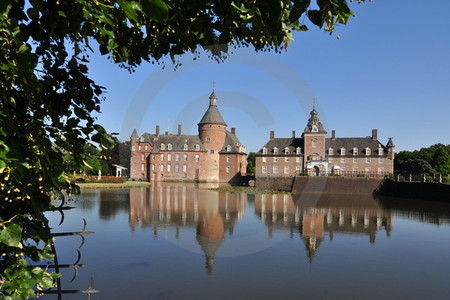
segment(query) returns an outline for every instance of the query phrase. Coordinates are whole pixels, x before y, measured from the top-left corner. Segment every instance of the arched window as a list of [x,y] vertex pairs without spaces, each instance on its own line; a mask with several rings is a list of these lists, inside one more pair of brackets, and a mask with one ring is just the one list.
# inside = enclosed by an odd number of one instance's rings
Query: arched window
[[188,150],[188,145],[186,144],[183,145],[183,150]]
[[264,147],[262,150],[262,154],[267,154],[267,148]]
[[296,154],[301,154],[301,149],[302,148],[298,147],[296,149]]
[[334,155],[334,149],[333,148],[329,148],[328,153],[330,155]]
[[226,147],[226,151],[230,152],[231,150],[231,145],[227,145]]
[[345,148],[341,148],[340,150],[340,154],[343,155],[347,154],[346,153],[346,152]]
[[165,144],[162,143],[160,146],[160,150],[165,150],[166,149]]
[[313,148],[317,148],[318,144],[318,143],[317,139],[313,139],[312,142],[312,146]]
[[275,154],[278,154],[278,149],[276,146],[273,150],[274,155]]
[[353,155],[358,155],[358,148],[354,147],[353,150]]
[[289,154],[290,152],[288,147],[286,147],[285,150],[285,154]]
[[169,143],[167,146],[167,150],[172,150],[172,145]]
[[367,147],[365,150],[365,154],[367,155],[371,155],[371,149]]
[[195,146],[195,151],[199,151],[200,150],[200,146],[201,145],[197,144]]

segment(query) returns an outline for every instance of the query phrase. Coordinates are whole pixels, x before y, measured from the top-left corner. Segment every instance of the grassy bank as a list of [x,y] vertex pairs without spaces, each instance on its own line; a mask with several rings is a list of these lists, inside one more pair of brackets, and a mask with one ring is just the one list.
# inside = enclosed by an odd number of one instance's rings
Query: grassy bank
[[137,187],[148,187],[152,184],[150,182],[140,181],[125,181],[127,182],[119,183],[78,183],[81,189],[110,189],[108,188],[121,189]]
[[279,190],[261,189],[254,187],[228,186],[230,187],[209,188],[208,190],[227,193],[236,193],[257,194],[289,194],[292,192],[284,190]]

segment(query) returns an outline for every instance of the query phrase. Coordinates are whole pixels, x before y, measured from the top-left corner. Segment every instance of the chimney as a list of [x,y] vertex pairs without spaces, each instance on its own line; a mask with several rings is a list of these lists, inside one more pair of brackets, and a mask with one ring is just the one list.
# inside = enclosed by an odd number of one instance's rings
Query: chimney
[[235,135],[236,131],[236,128],[231,128],[231,134]]
[[182,125],[179,124],[178,127],[178,136],[181,136],[182,132]]
[[373,140],[377,140],[378,138],[377,133],[378,133],[377,129],[372,129],[372,138]]
[[296,132],[294,129],[292,132],[292,138],[295,138],[296,134]]
[[332,130],[332,137],[331,137],[333,141],[335,138],[335,130]]
[[155,135],[158,136],[159,136],[160,132],[160,126],[158,125],[156,125],[156,131]]
[[270,131],[270,139],[274,139],[275,137],[275,131]]

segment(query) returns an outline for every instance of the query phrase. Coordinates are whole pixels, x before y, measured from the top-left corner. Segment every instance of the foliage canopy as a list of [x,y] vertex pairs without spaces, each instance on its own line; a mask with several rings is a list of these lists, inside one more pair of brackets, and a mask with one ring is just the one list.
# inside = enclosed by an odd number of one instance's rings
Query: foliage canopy
[[177,0],[79,0],[67,1],[45,0],[1,0],[0,5],[0,239],[0,271],[3,292],[17,298],[24,298],[34,295],[33,288],[50,286],[52,275],[27,263],[26,256],[34,261],[52,258],[50,246],[54,242],[44,212],[53,209],[50,195],[77,192],[77,187],[65,178],[65,171],[88,164],[90,154],[86,145],[96,143],[105,148],[114,146],[112,139],[96,121],[92,113],[99,112],[103,89],[88,77],[89,52],[98,47],[101,54],[108,55],[113,62],[131,70],[144,61],[159,62],[166,57],[174,59],[187,51],[196,52],[202,47],[211,53],[211,57],[220,61],[225,58],[229,47],[253,46],[256,51],[286,49],[292,39],[292,31],[307,31],[307,20],[331,33],[338,23],[345,24],[352,14],[346,0],[260,0],[211,1]]

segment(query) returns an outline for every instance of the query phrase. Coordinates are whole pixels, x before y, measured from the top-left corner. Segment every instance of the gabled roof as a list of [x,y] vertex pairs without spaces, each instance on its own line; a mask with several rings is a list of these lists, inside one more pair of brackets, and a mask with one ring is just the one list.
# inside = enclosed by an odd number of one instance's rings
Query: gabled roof
[[[222,148],[220,152],[218,153],[226,153],[230,154],[241,153],[245,153],[245,148],[240,142],[236,136],[236,135],[228,131],[226,131],[226,137]],[[227,151],[227,146],[230,145],[231,147],[230,151]],[[244,147],[240,149],[239,150],[240,147]]]
[[277,155],[284,154],[285,147],[288,147],[290,154],[295,154],[296,152],[297,147],[301,147],[301,153],[303,153],[303,138],[275,138],[270,140],[256,153],[258,154],[262,154],[262,149],[266,147],[268,155],[269,154],[273,154],[273,150],[275,147],[278,148],[279,154]]
[[217,100],[218,100],[215,94],[214,89],[209,98],[210,99],[210,103],[208,108],[198,125],[207,124],[214,124],[227,125],[223,119],[218,109],[217,104]]

